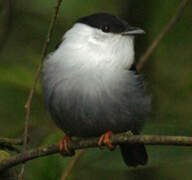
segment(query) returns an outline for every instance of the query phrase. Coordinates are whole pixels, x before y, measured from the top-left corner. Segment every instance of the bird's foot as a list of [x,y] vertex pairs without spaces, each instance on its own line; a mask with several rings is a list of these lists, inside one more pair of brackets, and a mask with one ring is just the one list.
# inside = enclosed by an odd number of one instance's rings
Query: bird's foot
[[112,131],[108,131],[102,135],[101,136],[98,142],[98,145],[101,149],[101,147],[104,143],[108,148],[110,150],[114,150],[115,148],[115,146],[111,144],[111,140],[110,139],[113,133]]
[[59,145],[59,151],[62,156],[71,155],[71,156],[74,155],[74,151],[71,149],[69,149],[69,144],[71,140],[72,139],[68,136],[64,136],[64,138],[60,140]]

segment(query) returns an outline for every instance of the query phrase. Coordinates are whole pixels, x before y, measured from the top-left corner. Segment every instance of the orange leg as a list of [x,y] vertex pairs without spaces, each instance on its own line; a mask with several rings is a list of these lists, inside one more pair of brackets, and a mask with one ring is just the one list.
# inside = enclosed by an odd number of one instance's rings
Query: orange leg
[[64,136],[64,138],[60,140],[59,145],[59,151],[61,155],[65,155],[65,153],[66,151],[69,155],[70,151],[68,145],[71,140],[72,139],[68,136]]
[[98,146],[101,147],[104,143],[110,150],[114,150],[115,148],[115,146],[111,144],[110,138],[113,133],[111,132],[113,131],[108,131],[102,135],[101,136],[98,142]]

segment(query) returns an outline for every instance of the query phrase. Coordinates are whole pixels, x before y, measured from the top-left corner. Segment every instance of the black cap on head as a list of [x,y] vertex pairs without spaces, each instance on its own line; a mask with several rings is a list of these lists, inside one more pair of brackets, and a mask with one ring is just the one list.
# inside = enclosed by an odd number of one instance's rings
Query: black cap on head
[[[116,16],[110,14],[104,13],[97,13],[89,16],[83,17],[76,21],[77,22],[86,24],[92,27],[98,28],[107,33],[107,32],[118,33],[129,32],[134,30],[134,32],[136,32],[135,30],[139,29],[138,28],[130,26],[125,20],[123,20]],[[131,34],[130,32],[129,34]]]
[[113,15],[105,13],[96,13],[98,14],[93,14],[89,16],[83,17],[76,21],[82,23],[83,23],[96,28],[103,30],[105,32],[107,32],[120,33],[125,31],[128,25],[128,23],[126,21],[122,20],[119,18]]

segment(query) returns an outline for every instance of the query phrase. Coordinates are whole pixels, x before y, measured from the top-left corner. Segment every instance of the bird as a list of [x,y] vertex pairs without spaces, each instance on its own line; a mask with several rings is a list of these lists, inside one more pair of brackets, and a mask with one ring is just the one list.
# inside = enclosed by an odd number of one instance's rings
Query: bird
[[[59,143],[59,151],[69,151],[68,145],[72,137],[95,137],[99,136],[98,147],[105,144],[110,150],[114,149],[114,145],[110,143],[110,139],[113,133],[119,133],[129,131],[136,135],[139,134],[151,110],[151,97],[148,93],[144,79],[136,70],[134,43],[135,36],[146,33],[140,28],[132,26],[126,21],[117,16],[107,13],[96,13],[79,18],[70,29],[66,31],[57,49],[49,54],[44,62],[43,66],[41,82],[42,82],[42,90],[46,106],[57,126],[67,134]],[[119,144],[123,159],[126,165],[135,167],[139,165],[145,165],[148,160],[148,156],[144,144]]]

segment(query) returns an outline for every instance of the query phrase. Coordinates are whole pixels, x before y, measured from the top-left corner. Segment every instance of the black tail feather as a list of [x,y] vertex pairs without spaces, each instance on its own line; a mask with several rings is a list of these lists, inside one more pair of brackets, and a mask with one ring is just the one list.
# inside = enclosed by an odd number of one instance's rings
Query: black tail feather
[[144,165],[146,164],[148,160],[148,156],[144,145],[142,144],[121,144],[120,147],[121,151],[124,161],[125,162],[127,166],[135,166],[135,167],[139,165]]

